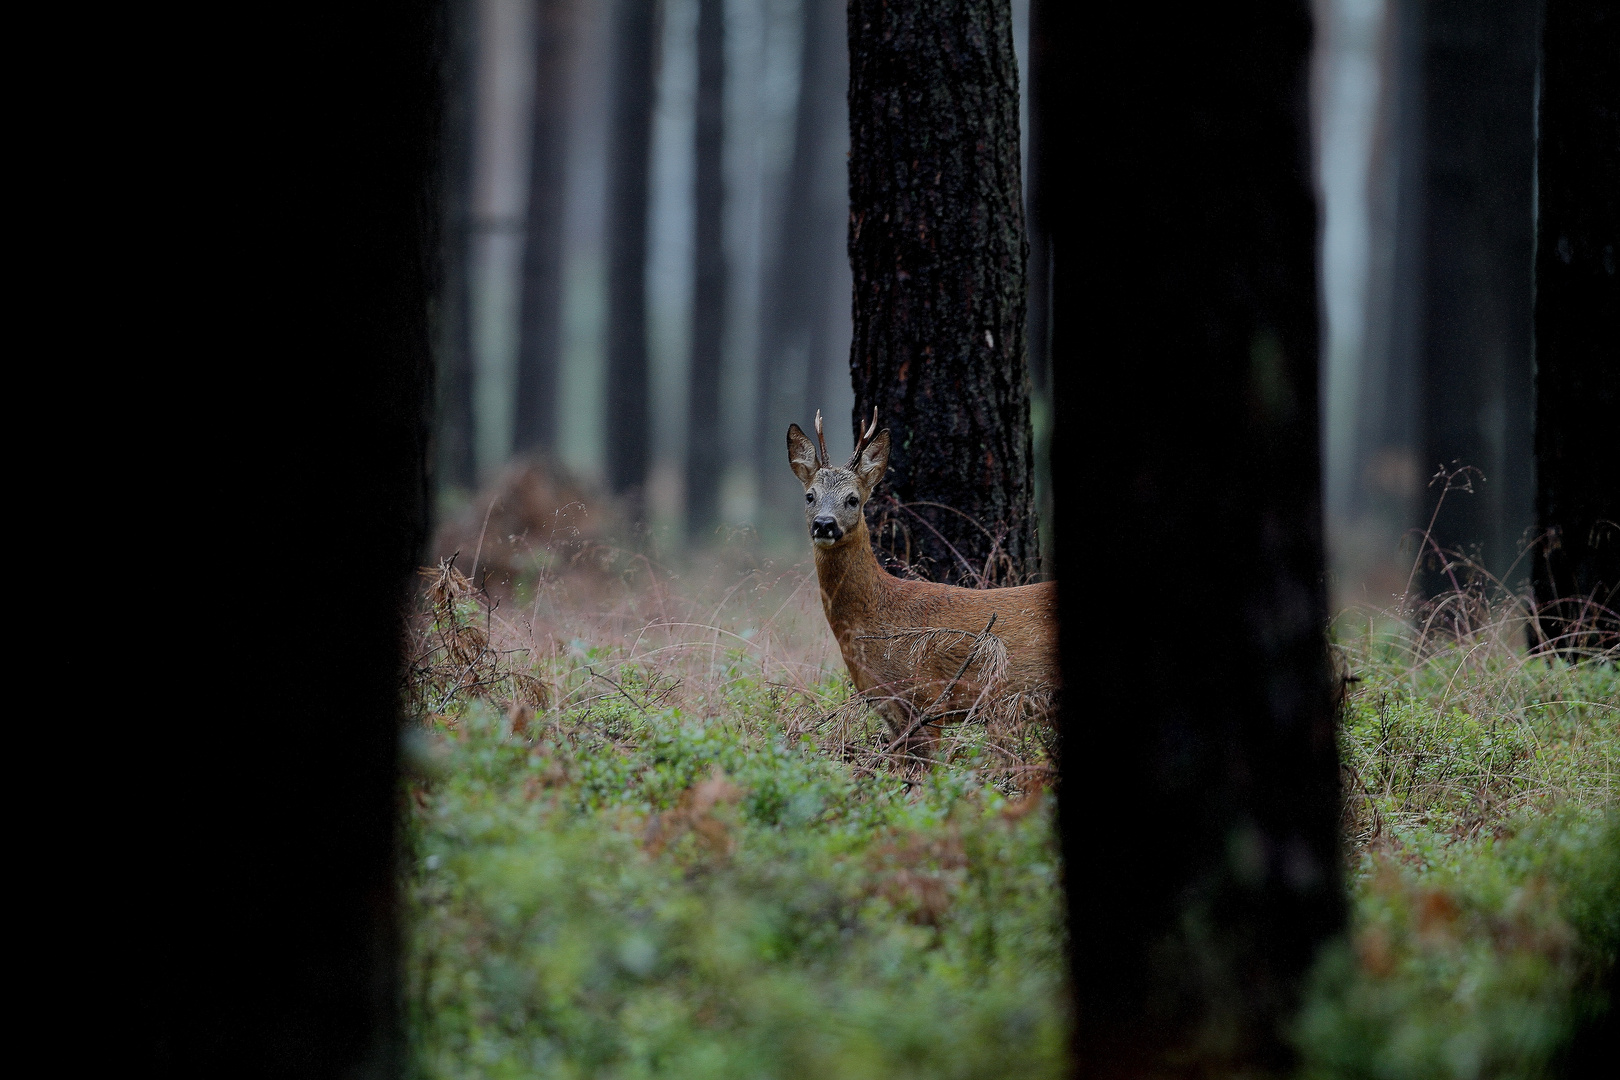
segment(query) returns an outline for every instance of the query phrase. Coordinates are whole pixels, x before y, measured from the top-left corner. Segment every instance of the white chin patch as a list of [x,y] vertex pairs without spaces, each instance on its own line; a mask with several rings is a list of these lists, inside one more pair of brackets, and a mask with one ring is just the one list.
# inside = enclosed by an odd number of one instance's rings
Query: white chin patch
[[823,536],[824,537],[816,537],[812,539],[813,544],[818,547],[830,547],[835,545],[836,540],[832,538]]

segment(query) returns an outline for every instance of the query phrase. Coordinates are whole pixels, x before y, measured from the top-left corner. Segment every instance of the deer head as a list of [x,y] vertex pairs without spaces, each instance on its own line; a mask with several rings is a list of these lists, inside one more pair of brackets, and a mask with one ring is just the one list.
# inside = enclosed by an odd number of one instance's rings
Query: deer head
[[877,411],[874,407],[872,422],[859,438],[848,463],[843,468],[833,467],[827,453],[821,414],[816,415],[817,444],[813,444],[797,424],[790,425],[787,434],[789,465],[805,487],[805,514],[812,541],[817,547],[828,548],[838,545],[857,531],[857,525],[862,522],[862,507],[886,471],[890,446],[889,430],[877,431]]

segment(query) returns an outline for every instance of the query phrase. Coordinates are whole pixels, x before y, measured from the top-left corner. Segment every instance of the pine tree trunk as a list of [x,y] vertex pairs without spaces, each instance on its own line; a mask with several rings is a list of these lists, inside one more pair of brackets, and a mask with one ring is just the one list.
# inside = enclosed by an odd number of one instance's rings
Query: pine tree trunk
[[1009,0],[851,0],[849,11],[851,157],[849,250],[854,279],[854,329],[850,358],[857,424],[875,408],[894,440],[886,482],[868,506],[878,546],[927,577],[950,582],[1006,584],[1031,579],[1039,570],[1025,345],[1025,235],[1022,204],[1018,80]]
[[608,481],[612,492],[628,497],[632,518],[640,516],[649,458],[650,439],[646,261],[651,131],[657,81],[657,49],[660,8],[659,0],[616,0],[613,97],[608,202],[608,309],[606,330],[607,380],[605,427]]
[[1536,264],[1536,442],[1538,541],[1534,578],[1541,640],[1561,648],[1610,648],[1620,645],[1620,449],[1620,234],[1620,93],[1616,89],[1616,58],[1620,56],[1620,13],[1602,0],[1547,0],[1542,70]]
[[1072,5],[1050,0],[1036,10],[1034,103],[1041,116],[1039,212],[1053,239],[1054,496],[1065,704],[1060,819],[1066,860],[1080,1075],[1095,1077],[1266,1075],[1290,1068],[1287,1030],[1306,970],[1343,920],[1336,742],[1323,580],[1318,409],[1317,237],[1307,100],[1311,23],[1305,0],[1161,9],[1139,5]]
[[561,341],[563,232],[571,63],[576,13],[574,0],[540,0],[538,8],[538,46],[536,54],[530,180],[521,284],[514,450],[553,452],[558,431],[557,396]]
[[725,0],[698,0],[698,20],[696,32],[697,78],[694,131],[695,152],[693,286],[686,481],[686,521],[689,538],[696,540],[709,536],[718,522],[725,442],[721,437],[721,385],[727,297],[727,274],[723,226],[725,199],[723,171],[725,60]]
[[[1420,464],[1426,479],[1440,468],[1474,467],[1471,494],[1456,490],[1445,494],[1431,539],[1441,550],[1462,552],[1496,578],[1527,576],[1529,566],[1517,556],[1533,522],[1532,421],[1532,289],[1535,65],[1539,5],[1536,0],[1431,0],[1425,5],[1423,157],[1423,361],[1421,385],[1424,439]],[[1425,591],[1432,596],[1465,580],[1455,567],[1448,573],[1436,558],[1426,560]],[[1426,492],[1424,523],[1445,487],[1439,482]]]

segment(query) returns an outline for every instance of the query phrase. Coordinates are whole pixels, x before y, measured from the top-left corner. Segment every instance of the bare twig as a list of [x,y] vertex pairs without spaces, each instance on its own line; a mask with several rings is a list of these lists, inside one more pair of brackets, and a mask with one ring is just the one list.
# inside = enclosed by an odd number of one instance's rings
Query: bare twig
[[979,645],[990,633],[998,616],[996,612],[992,614],[984,629],[976,638],[974,644],[952,678],[930,706],[919,713],[917,717],[904,732],[889,745],[888,752],[892,753],[897,748],[908,740],[917,730],[925,724],[937,722],[937,716],[930,716],[948,696],[974,659],[978,656]]

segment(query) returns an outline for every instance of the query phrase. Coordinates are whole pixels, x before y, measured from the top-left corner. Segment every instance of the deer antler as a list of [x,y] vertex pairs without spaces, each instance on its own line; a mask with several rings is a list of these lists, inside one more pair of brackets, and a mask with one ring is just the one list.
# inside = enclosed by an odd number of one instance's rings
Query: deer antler
[[815,424],[820,456],[820,463],[822,467],[830,467],[830,459],[826,446],[823,427],[822,413],[817,409]]
[[877,431],[878,408],[874,405],[872,420],[865,432],[859,437],[849,463],[846,467],[852,470],[858,465],[861,454],[870,443]]

